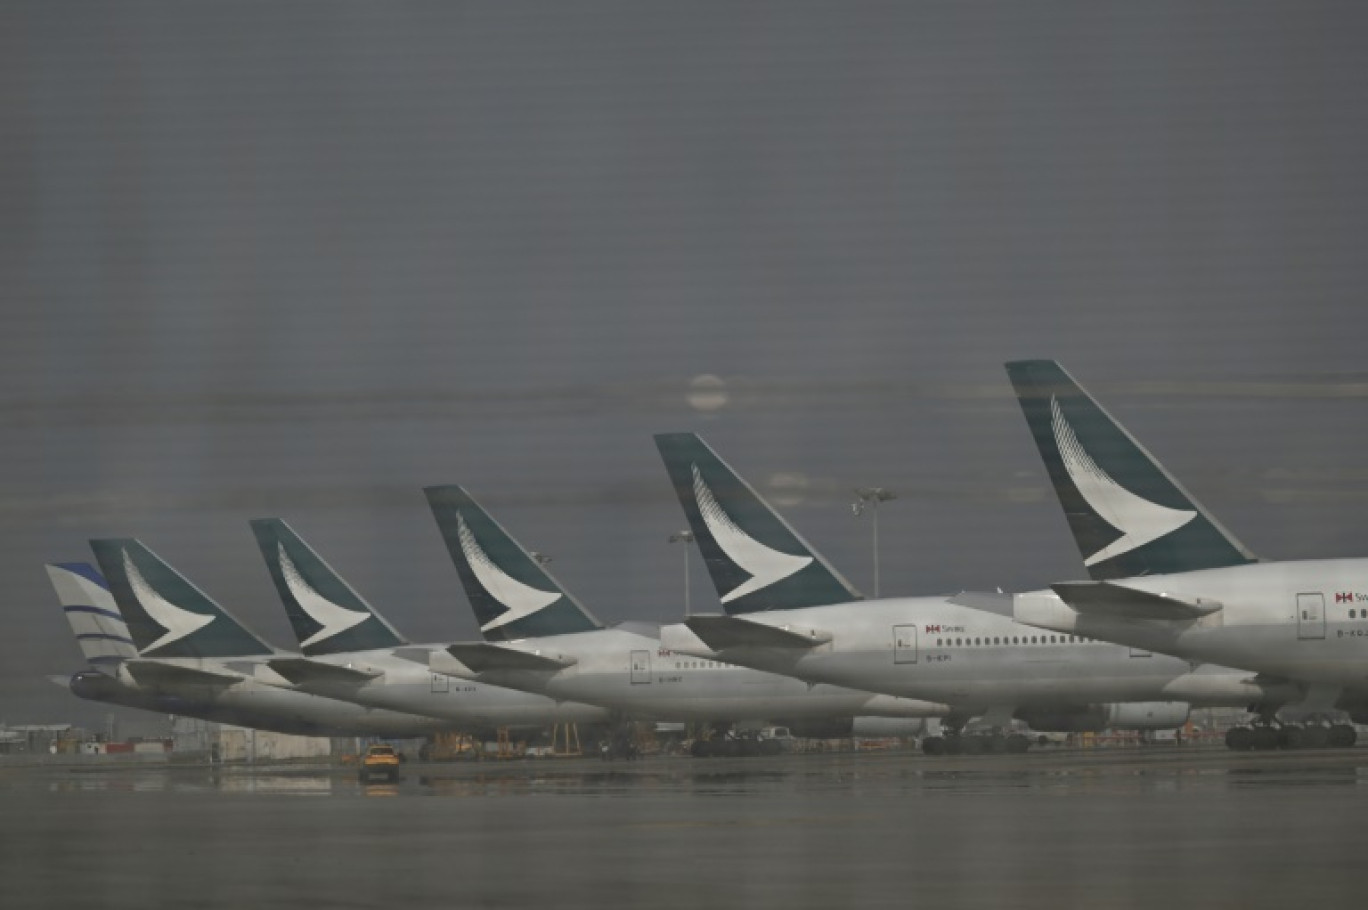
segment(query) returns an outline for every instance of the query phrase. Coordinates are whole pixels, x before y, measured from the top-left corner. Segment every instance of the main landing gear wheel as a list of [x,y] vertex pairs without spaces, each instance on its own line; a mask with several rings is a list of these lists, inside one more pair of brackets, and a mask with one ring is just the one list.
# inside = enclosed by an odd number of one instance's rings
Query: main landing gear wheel
[[1270,750],[1279,749],[1298,750],[1351,747],[1356,743],[1357,733],[1351,725],[1343,724],[1325,725],[1321,723],[1311,723],[1304,725],[1288,725],[1258,724],[1237,726],[1227,732],[1225,740],[1228,748],[1235,751]]

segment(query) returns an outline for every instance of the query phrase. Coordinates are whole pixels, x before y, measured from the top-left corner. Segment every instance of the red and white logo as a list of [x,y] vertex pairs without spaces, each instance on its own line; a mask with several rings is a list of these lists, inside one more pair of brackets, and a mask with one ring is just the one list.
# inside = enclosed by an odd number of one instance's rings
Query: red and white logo
[[1335,595],[1335,602],[1339,603],[1354,602],[1354,594],[1351,592],[1337,592]]
[[928,633],[940,633],[942,630],[942,626],[939,624],[927,624],[925,627],[925,631]]

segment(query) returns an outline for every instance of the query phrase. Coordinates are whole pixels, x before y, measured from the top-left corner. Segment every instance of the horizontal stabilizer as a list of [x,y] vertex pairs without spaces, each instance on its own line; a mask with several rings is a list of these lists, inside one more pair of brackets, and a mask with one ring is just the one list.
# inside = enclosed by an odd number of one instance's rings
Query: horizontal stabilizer
[[294,684],[304,686],[323,683],[360,685],[383,674],[378,670],[362,670],[304,658],[276,658],[266,662],[272,670]]
[[429,666],[431,655],[436,652],[431,648],[420,646],[406,646],[393,649],[391,656],[419,664],[425,667]]
[[828,633],[815,630],[796,630],[791,627],[782,627],[765,624],[734,616],[710,615],[693,615],[685,621],[685,625],[709,647],[718,652],[732,648],[755,647],[791,649],[807,649],[829,642],[832,636]]
[[530,671],[555,672],[573,665],[578,661],[572,658],[543,655],[483,642],[453,644],[447,648],[448,652],[473,672],[480,673],[491,671]]
[[1108,582],[1071,582],[1052,585],[1052,589],[1067,604],[1081,614],[1103,615],[1131,619],[1194,620],[1221,610],[1224,606],[1220,602],[1199,598],[1186,599],[1171,595],[1140,590]]
[[947,598],[948,603],[966,607],[984,612],[993,613],[1011,618],[1014,614],[1014,600],[1013,595],[999,592],[978,592],[966,591]]
[[241,676],[210,671],[191,667],[148,660],[136,659],[126,661],[124,665],[139,684],[156,688],[179,685],[228,687],[243,681]]

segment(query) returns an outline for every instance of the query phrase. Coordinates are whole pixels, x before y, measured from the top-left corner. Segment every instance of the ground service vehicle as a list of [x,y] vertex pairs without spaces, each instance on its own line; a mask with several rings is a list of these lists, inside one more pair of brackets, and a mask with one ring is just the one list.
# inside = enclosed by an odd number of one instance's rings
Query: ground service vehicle
[[358,776],[362,784],[378,778],[391,782],[397,782],[399,778],[399,771],[400,759],[394,748],[388,745],[372,745],[368,749],[362,760]]

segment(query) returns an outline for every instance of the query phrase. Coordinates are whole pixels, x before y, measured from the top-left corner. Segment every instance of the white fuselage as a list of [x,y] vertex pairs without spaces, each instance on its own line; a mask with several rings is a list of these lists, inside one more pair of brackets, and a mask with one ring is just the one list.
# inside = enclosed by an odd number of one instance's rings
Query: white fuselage
[[1198,620],[1135,619],[1076,612],[1050,590],[1020,594],[1014,600],[1014,617],[1031,625],[1066,633],[1096,637],[1171,654],[1190,660],[1217,662],[1275,676],[1290,678],[1363,696],[1368,695],[1368,559],[1335,559],[1266,563],[1118,580],[1116,585],[1191,601],[1217,601],[1222,608]]
[[433,655],[432,669],[538,693],[557,699],[571,699],[601,705],[632,718],[666,721],[813,720],[868,716],[891,717],[938,717],[948,713],[946,706],[829,685],[811,686],[802,681],[698,656],[672,653],[663,647],[656,629],[640,624],[626,624],[612,628],[509,642],[501,647],[573,660],[571,666],[552,671],[507,670],[473,673],[445,654]]
[[[378,674],[365,681],[326,680],[315,683],[298,683],[294,688],[366,706],[440,718],[448,728],[483,729],[502,727],[549,726],[556,723],[598,723],[610,720],[611,712],[601,707],[572,700],[558,700],[534,693],[452,677],[384,650],[317,656],[309,660]],[[406,647],[414,650],[441,649],[440,645]]]
[[73,693],[96,700],[282,732],[345,736],[417,737],[448,729],[451,725],[427,716],[368,707],[265,683],[240,670],[230,669],[223,660],[167,659],[156,662],[238,677],[236,681],[227,684],[166,681],[153,684],[141,682],[123,666],[113,667],[108,677],[112,684],[82,687],[72,683]]
[[996,708],[1050,709],[1071,706],[1124,702],[1186,702],[1193,705],[1248,706],[1264,694],[1249,672],[1194,666],[1185,660],[1067,634],[1052,633],[940,597],[887,599],[790,610],[746,614],[743,619],[829,640],[809,648],[729,648],[717,655],[684,625],[664,627],[661,639],[672,649],[700,655],[711,655],[812,682],[846,686],[953,705],[957,713],[977,714]]

